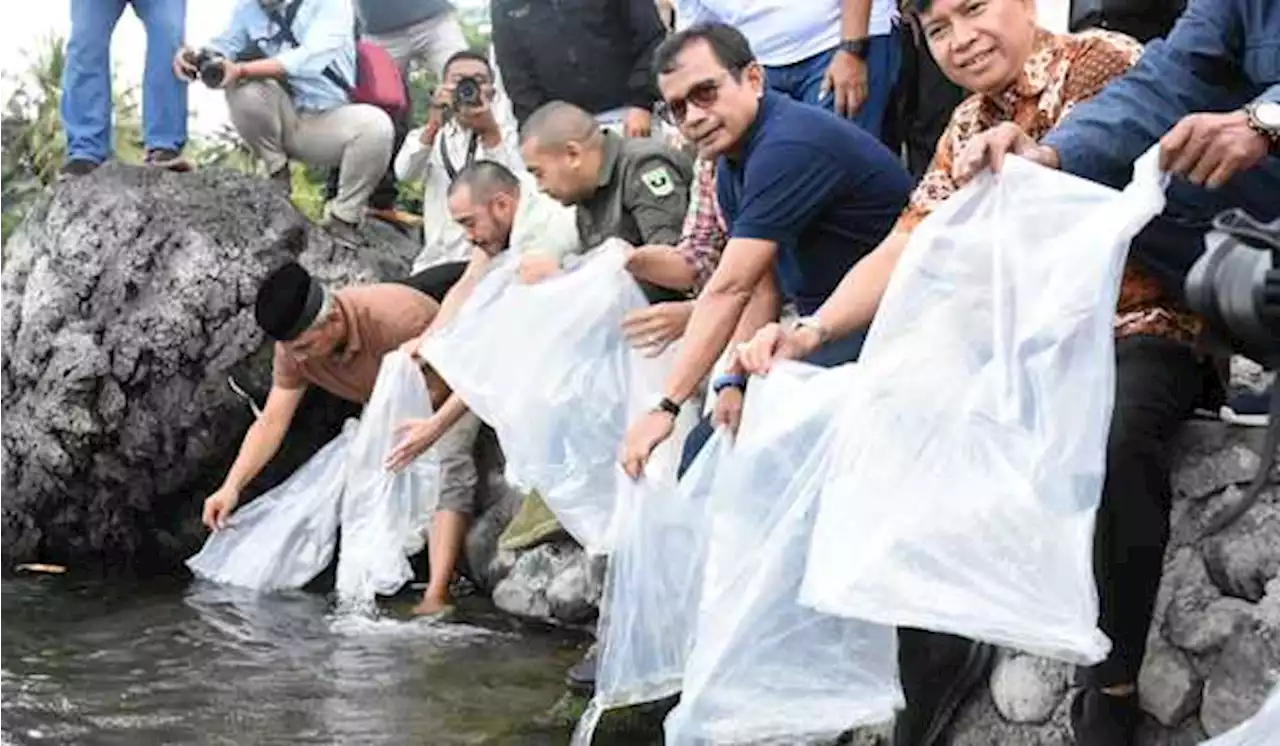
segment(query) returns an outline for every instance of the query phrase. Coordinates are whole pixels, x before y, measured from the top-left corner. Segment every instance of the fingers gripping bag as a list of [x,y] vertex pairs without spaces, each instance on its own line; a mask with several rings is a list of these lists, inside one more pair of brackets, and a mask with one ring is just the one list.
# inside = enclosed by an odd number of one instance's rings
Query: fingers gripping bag
[[591,252],[576,268],[531,286],[514,280],[519,257],[507,256],[498,259],[454,319],[424,342],[423,355],[479,417],[495,429],[506,457],[507,480],[521,488],[538,490],[563,527],[591,553],[606,553],[616,497],[617,452],[639,393],[633,386],[640,357],[632,352],[620,326],[627,312],[648,305],[638,286],[626,270],[626,252],[621,241],[612,240]]
[[366,404],[348,450],[347,477],[341,511],[342,534],[337,568],[336,589],[340,604],[359,606],[373,603],[375,595],[392,595],[414,576],[408,558],[423,548],[423,532],[437,503],[439,484],[439,462],[431,448],[398,473],[386,469],[385,460],[397,442],[397,429],[405,420],[428,418],[433,412],[422,369],[405,353],[396,349],[384,356],[370,401]]
[[1207,741],[1203,742],[1202,746],[1274,746],[1280,742],[1280,686],[1275,686],[1260,710],[1252,717],[1229,731]]
[[[766,377],[750,380],[741,426],[731,453],[716,474],[708,507],[709,530],[704,579],[693,648],[688,657],[680,702],[664,722],[668,745],[771,743],[792,744],[835,737],[852,726],[888,720],[904,700],[897,679],[895,631],[889,627],[823,614],[799,603],[797,593],[806,563],[817,497],[828,472],[830,424],[836,403],[859,379],[855,365],[826,370],[799,363],[781,363]],[[850,526],[849,541],[862,533]]]
[[[1164,206],[1164,181],[1152,150],[1135,165],[1135,179],[1123,193],[1013,157],[998,176],[985,173],[920,224],[893,275],[859,360],[864,382],[840,403],[832,476],[823,489],[801,599],[820,611],[886,624],[953,633],[1075,663],[1096,663],[1109,651],[1109,642],[1097,628],[1098,606],[1093,573],[1094,517],[1100,498],[1114,390],[1113,318],[1129,241]],[[858,541],[849,541],[849,527],[857,527]]]
[[603,710],[659,700],[678,693],[693,638],[701,587],[707,532],[706,511],[717,469],[730,451],[727,438],[716,432],[677,485],[676,470],[683,440],[674,438],[661,445],[647,465],[644,478],[635,483],[624,476],[616,516],[617,533],[606,576],[599,629],[600,655],[594,696],[573,737],[574,746],[589,745]]
[[261,495],[233,513],[224,527],[213,533],[199,552],[185,562],[195,576],[212,581],[266,592],[303,587],[327,567],[335,550],[347,452],[354,433],[354,421],[349,421],[341,434],[322,448],[280,485]]

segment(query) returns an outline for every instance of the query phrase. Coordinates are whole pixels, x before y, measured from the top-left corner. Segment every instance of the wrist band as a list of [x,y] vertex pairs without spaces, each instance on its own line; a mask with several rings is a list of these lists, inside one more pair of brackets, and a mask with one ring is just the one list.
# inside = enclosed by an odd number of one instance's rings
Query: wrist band
[[728,373],[719,376],[712,380],[712,392],[718,395],[723,389],[731,387],[744,390],[748,381],[744,375]]

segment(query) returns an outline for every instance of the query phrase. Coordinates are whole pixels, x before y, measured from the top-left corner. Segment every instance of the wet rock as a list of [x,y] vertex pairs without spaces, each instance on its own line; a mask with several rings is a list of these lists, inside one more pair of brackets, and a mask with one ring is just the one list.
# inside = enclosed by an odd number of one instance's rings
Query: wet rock
[[[3,273],[3,552],[5,565],[24,560],[52,561],[79,569],[141,569],[161,572],[197,548],[205,535],[198,522],[199,503],[222,479],[252,418],[249,407],[228,388],[229,375],[262,401],[270,381],[270,350],[254,321],[251,307],[260,278],[279,264],[296,257],[324,280],[341,285],[404,275],[416,248],[411,241],[370,227],[370,244],[354,249],[332,243],[264,182],[217,169],[185,174],[113,164],[62,186],[34,208],[9,243]],[[285,449],[251,490],[251,495],[277,483],[329,439],[354,408],[324,394],[309,395]]]
[[589,565],[580,547],[566,540],[542,544],[516,554],[514,564],[494,588],[493,599],[496,606],[504,611],[522,617],[557,624],[577,624],[594,615],[593,611],[599,600],[599,591],[590,580]]
[[1173,484],[1175,495],[1184,498],[1199,499],[1217,493],[1229,485],[1247,483],[1253,479],[1261,462],[1258,453],[1242,444],[1234,443],[1223,449],[1192,457],[1173,473]]
[[1048,720],[1067,688],[1071,668],[1067,664],[1029,655],[1018,654],[1004,657],[994,669],[990,682],[991,694],[995,707],[1003,718],[1014,723],[1042,723]]
[[1139,679],[1139,689],[1142,708],[1166,727],[1176,727],[1196,711],[1200,703],[1202,682],[1184,654],[1161,640],[1157,636],[1155,644],[1149,646]]
[[508,574],[516,556],[511,555],[507,564],[499,563],[499,538],[518,510],[523,499],[523,493],[511,487],[503,477],[503,459],[496,437],[490,427],[481,429],[476,445],[475,454],[477,470],[481,477],[477,486],[477,511],[467,535],[465,546],[465,573],[482,591],[491,592],[499,581]]
[[1275,500],[1280,490],[1272,489],[1270,495],[1264,495],[1253,508],[1221,533],[1210,538],[1202,545],[1207,571],[1218,589],[1228,595],[1255,602],[1262,598],[1266,583],[1280,573],[1280,500]]

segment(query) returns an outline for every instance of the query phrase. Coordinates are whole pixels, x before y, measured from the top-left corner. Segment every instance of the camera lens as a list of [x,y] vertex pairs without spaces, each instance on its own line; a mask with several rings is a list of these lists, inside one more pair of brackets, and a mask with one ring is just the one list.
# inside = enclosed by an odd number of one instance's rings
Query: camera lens
[[478,106],[481,102],[481,92],[480,87],[477,81],[471,78],[462,78],[456,85],[454,93],[454,97],[455,105],[466,106]]

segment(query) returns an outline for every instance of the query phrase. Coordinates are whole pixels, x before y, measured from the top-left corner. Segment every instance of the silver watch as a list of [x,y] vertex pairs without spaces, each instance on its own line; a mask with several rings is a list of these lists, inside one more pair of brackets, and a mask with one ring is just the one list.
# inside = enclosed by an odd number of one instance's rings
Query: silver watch
[[1263,101],[1250,103],[1245,109],[1249,117],[1250,127],[1270,140],[1272,152],[1280,146],[1280,102]]
[[828,340],[830,335],[829,331],[822,323],[816,315],[808,315],[797,318],[793,323],[793,331],[798,331],[805,328],[809,329],[817,335],[819,345],[825,344]]

